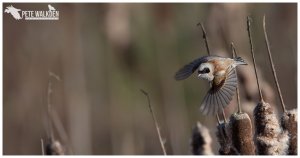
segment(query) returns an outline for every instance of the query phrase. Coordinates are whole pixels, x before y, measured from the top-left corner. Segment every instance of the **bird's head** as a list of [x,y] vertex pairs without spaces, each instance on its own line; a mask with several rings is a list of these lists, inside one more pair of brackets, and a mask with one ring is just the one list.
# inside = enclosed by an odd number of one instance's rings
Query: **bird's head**
[[203,63],[199,66],[198,71],[198,77],[202,79],[209,80],[207,81],[212,81],[214,78],[213,71],[214,73],[214,67],[212,63],[206,62],[207,63]]

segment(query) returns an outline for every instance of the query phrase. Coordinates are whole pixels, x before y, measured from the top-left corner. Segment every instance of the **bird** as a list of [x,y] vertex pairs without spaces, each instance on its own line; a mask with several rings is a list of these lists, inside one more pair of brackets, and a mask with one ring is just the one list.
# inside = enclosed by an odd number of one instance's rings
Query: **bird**
[[218,113],[229,104],[233,97],[235,93],[237,85],[237,77],[235,67],[239,65],[247,65],[247,63],[240,57],[233,58],[229,58],[217,56],[205,56],[198,58],[188,64],[184,66],[176,72],[175,76],[174,76],[177,81],[186,79],[197,70],[199,79],[203,79],[208,81],[211,85],[209,90],[201,103],[200,110],[203,114],[208,115],[214,115]]
[[52,6],[50,4],[48,5],[49,11],[55,11],[56,9]]
[[22,19],[22,17],[19,12],[20,11],[22,10],[20,9],[18,9],[14,7],[11,5],[7,7],[6,8],[4,12],[6,13],[10,13],[16,20],[18,20]]

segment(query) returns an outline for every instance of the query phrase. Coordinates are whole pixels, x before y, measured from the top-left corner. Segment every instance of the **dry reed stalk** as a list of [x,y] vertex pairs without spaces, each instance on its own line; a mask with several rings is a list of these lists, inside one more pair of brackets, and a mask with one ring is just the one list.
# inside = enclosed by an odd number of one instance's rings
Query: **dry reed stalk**
[[267,47],[269,60],[270,62],[270,64],[272,68],[272,72],[277,89],[278,93],[278,94],[280,98],[281,104],[283,111],[284,112],[286,112],[285,104],[284,103],[280,88],[276,72],[275,67],[273,62],[271,53],[270,49],[269,42],[266,30],[265,23],[265,16],[264,14],[263,21],[263,27],[264,31],[265,41]]
[[256,80],[259,93],[260,99],[260,101],[264,101],[263,100],[262,92],[260,87],[258,75],[257,76],[258,72],[257,74],[257,68],[255,60],[254,51],[252,40],[251,31],[251,27],[250,29],[251,22],[250,22],[251,20],[249,16],[247,16],[247,28],[249,40],[251,52],[253,63],[254,68],[255,72]]
[[[241,109],[239,93],[239,90],[237,86],[236,90],[237,92],[238,112],[236,113],[231,115],[230,120],[230,126],[232,133],[232,143],[233,145],[241,155],[255,155],[255,147],[253,141],[252,124],[250,118],[247,113],[243,113]],[[233,43],[231,43],[232,52],[232,56],[233,58],[237,56],[235,48]]]
[[207,34],[202,23],[201,22],[196,25],[199,26],[200,24],[202,31],[203,35],[202,38],[204,39],[207,51],[208,55],[210,56],[211,55],[208,43]]
[[156,119],[155,115],[152,108],[150,101],[150,98],[147,92],[141,89],[140,90],[147,98],[149,109],[152,116],[152,118],[154,122],[157,132],[159,139],[160,144],[164,155],[167,155],[166,149],[164,145],[165,145],[162,137],[160,131],[157,120]]
[[288,131],[289,133],[290,138],[290,142],[288,152],[289,155],[297,155],[297,109],[292,109],[294,110],[288,110],[282,115],[281,120],[282,127],[283,129]]
[[268,103],[264,102],[259,83],[259,79],[257,75],[256,66],[252,41],[251,35],[251,31],[250,27],[251,23],[250,21],[250,17],[248,15],[247,20],[247,27],[252,57],[254,66],[257,82],[257,86],[259,91],[260,97],[260,101],[257,105],[254,110],[254,114],[255,134],[255,141],[256,145],[257,153],[261,155],[279,155],[286,154],[288,139],[288,133],[286,132],[282,132],[282,130],[279,124],[273,109]]
[[267,47],[270,64],[272,68],[272,72],[277,89],[278,94],[281,102],[281,106],[283,111],[283,116],[282,114],[281,120],[282,128],[287,131],[288,131],[290,137],[288,153],[291,155],[297,155],[297,111],[295,110],[288,111],[286,110],[282,95],[278,80],[275,67],[272,59],[272,55],[266,29],[265,15],[264,14],[263,21],[263,27],[264,31],[265,41]]
[[232,146],[231,133],[231,128],[230,128],[228,123],[222,122],[217,126],[217,133],[216,133],[218,141],[220,145],[219,154],[222,155],[237,155],[239,154],[237,150]]
[[52,86],[52,80],[50,79],[54,78],[59,81],[60,81],[60,78],[55,74],[51,72],[49,72],[49,78],[47,92],[47,110],[48,128],[47,132],[48,136],[48,141],[45,148],[46,148],[45,153],[47,155],[64,155],[64,149],[61,144],[58,140],[55,140],[53,131],[52,120],[51,122],[52,114],[52,93],[53,93]]
[[[237,78],[237,85],[236,89],[237,97],[238,109],[238,113],[242,113],[242,109],[240,103],[240,95],[239,90],[238,79],[238,75]],[[237,56],[237,55],[235,47],[233,41],[231,44],[232,54],[232,58],[238,57]],[[236,71],[237,67],[235,70],[236,75],[237,73],[237,69]]]
[[191,146],[193,155],[213,155],[213,153],[211,147],[212,139],[209,133],[209,129],[203,125],[199,122],[197,122],[197,124],[193,129],[192,133]]

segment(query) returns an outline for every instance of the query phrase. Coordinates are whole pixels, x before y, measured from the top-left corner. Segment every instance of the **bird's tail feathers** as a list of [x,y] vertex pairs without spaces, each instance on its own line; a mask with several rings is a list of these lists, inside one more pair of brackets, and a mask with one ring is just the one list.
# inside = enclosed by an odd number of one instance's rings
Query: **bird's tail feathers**
[[235,64],[238,65],[249,65],[240,57],[236,57],[235,59],[234,57]]

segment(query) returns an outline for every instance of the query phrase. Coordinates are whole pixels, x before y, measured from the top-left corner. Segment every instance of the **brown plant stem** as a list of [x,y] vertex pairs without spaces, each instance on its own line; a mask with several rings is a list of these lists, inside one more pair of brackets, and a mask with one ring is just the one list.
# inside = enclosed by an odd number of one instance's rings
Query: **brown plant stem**
[[265,16],[264,14],[263,21],[263,27],[265,39],[266,46],[267,46],[269,60],[270,62],[271,67],[272,65],[272,72],[275,82],[280,99],[282,108],[284,113],[286,112],[286,110],[282,95],[279,84],[275,68],[272,58],[270,47],[270,46],[267,34],[265,21]]
[[[238,76],[237,78],[237,85],[236,89],[237,95],[238,111],[239,114],[243,113],[242,112],[240,101],[239,87],[238,82]],[[237,55],[235,47],[233,41],[231,44],[232,54],[232,58],[238,57],[237,56]],[[236,75],[237,73],[235,68],[235,70]]]
[[247,28],[249,40],[251,49],[252,58],[254,66],[255,73],[257,80],[257,84],[260,98],[261,102],[263,102],[263,98],[261,90],[258,79],[257,72],[256,64],[255,60],[254,51],[252,40],[251,31],[250,24],[251,26],[251,20],[249,16],[247,16]]
[[165,150],[164,142],[161,135],[157,120],[156,119],[155,115],[152,108],[150,101],[150,98],[147,92],[141,89],[140,90],[147,98],[148,103],[150,112],[152,116],[152,118],[154,122],[157,132],[161,146],[162,150],[165,156],[166,154],[167,156],[166,148]]
[[202,31],[203,35],[202,38],[204,39],[207,51],[208,55],[210,56],[211,55],[208,43],[207,34],[204,27],[202,23],[201,22],[196,25],[199,26],[200,24]]

